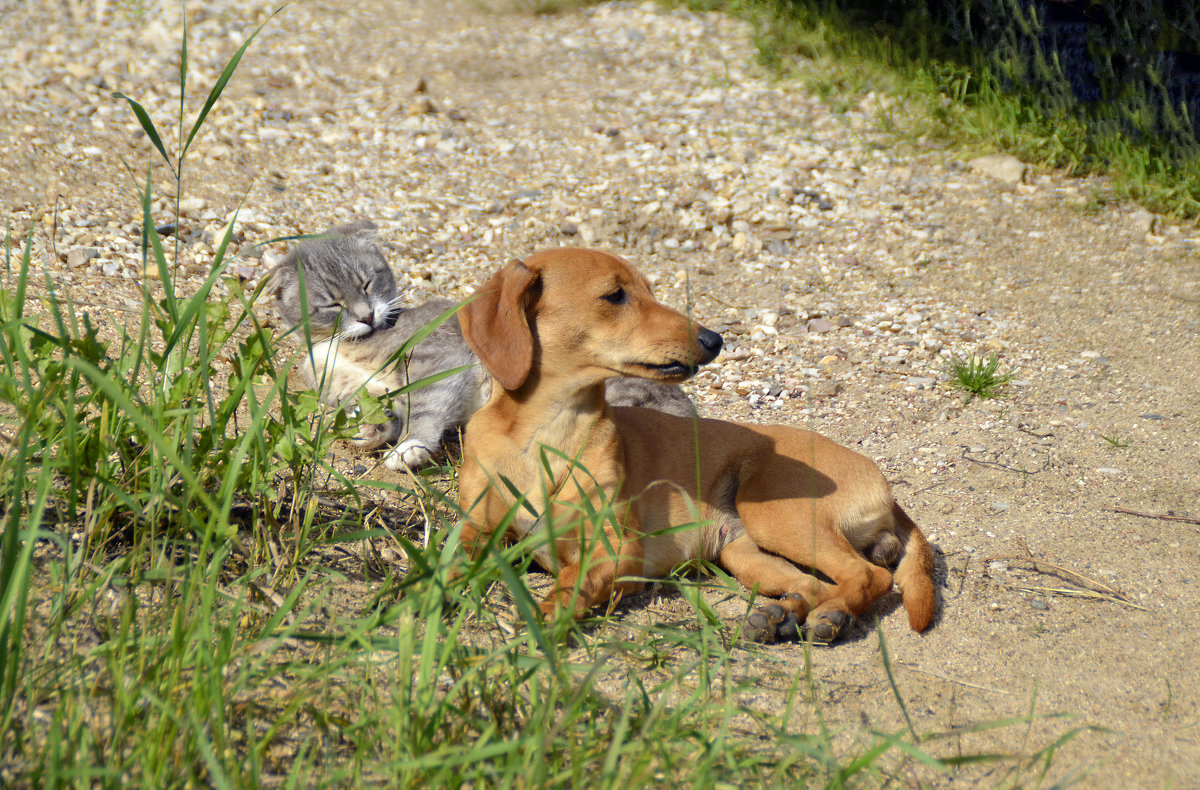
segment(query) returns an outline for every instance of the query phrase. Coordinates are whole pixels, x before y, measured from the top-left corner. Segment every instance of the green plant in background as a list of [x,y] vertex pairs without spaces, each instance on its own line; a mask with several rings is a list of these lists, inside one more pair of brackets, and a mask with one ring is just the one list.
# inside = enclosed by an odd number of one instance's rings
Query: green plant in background
[[951,386],[966,392],[968,403],[972,398],[987,399],[998,396],[1002,388],[1015,378],[1017,370],[1001,372],[999,355],[994,352],[987,356],[973,353],[968,356],[955,355],[947,361],[946,370],[951,377]]
[[1111,435],[1107,435],[1101,434],[1101,437],[1111,449],[1123,449],[1129,447],[1131,443],[1129,439],[1114,433]]

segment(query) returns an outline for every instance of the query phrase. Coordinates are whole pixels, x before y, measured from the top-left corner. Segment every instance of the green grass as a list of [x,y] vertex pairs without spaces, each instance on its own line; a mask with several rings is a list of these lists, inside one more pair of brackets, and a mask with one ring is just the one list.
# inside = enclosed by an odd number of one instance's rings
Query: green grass
[[946,369],[951,377],[951,386],[967,393],[967,401],[973,398],[986,399],[998,397],[1001,391],[1016,376],[1016,371],[1001,372],[999,355],[995,352],[987,356],[973,353],[965,357],[957,355],[947,361]]
[[978,64],[970,65],[930,51],[925,31],[891,28],[879,22],[869,26],[858,24],[833,4],[819,0],[681,0],[688,7],[705,10],[721,10],[744,17],[753,23],[760,60],[782,77],[797,80],[826,100],[835,112],[844,112],[871,90],[896,98],[895,106],[880,111],[877,120],[881,130],[917,141],[956,146],[967,156],[998,150],[1012,153],[1024,161],[1078,175],[1103,174],[1110,178],[1112,194],[1106,200],[1133,200],[1155,212],[1180,218],[1200,217],[1200,157],[1150,139],[1136,143],[1107,123],[1085,121],[1065,107],[1051,107],[1039,93],[1002,90],[1000,80]]
[[[1027,740],[1039,714],[941,729],[909,717],[879,637],[885,671],[905,724],[892,731],[830,725],[809,663],[800,675],[742,647],[708,602],[713,586],[727,596],[745,595],[720,575],[664,581],[691,609],[680,621],[638,626],[619,615],[542,622],[522,577],[530,560],[527,546],[497,547],[469,563],[458,549],[452,470],[399,485],[348,480],[327,457],[346,420],[327,416],[312,393],[287,393],[288,356],[254,315],[257,297],[223,276],[231,224],[200,289],[186,294],[171,280],[171,257],[153,228],[149,176],[142,191],[144,263],[160,276],[146,279],[140,314],[131,319],[78,312],[67,294],[31,280],[32,231],[22,246],[7,235],[0,298],[0,502],[0,783],[6,786],[211,787],[317,786],[688,787],[895,786],[917,776],[976,776],[981,763],[994,786],[1041,783],[1077,727],[1044,744]],[[140,104],[126,98],[183,193],[188,151],[245,49],[244,45],[226,67],[190,125],[181,99],[175,156]],[[1018,746],[1001,754],[963,749],[964,740],[998,731]],[[612,503],[596,502],[578,528],[595,536],[614,514]],[[186,39],[178,79],[187,88]]]
[[1123,449],[1129,447],[1132,442],[1128,439],[1114,433],[1115,434],[1109,435],[1101,434],[1101,437],[1110,448],[1115,449]]

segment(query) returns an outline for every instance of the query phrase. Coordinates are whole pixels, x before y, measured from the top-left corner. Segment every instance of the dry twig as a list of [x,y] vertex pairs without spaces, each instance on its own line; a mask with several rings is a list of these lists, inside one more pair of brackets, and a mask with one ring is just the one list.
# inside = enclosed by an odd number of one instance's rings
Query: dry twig
[[1009,587],[1016,590],[1032,592],[1040,592],[1113,601],[1146,612],[1147,608],[1116,595],[1102,593],[1090,590],[1083,590],[1072,588],[1056,588],[1033,585],[1027,585],[1015,583],[1004,583]]
[[1142,512],[1124,508],[1117,507],[1108,509],[1112,512],[1126,514],[1144,518],[1179,522],[1191,524],[1200,525],[1200,518],[1196,518],[1166,514],[1159,514]]
[[1017,539],[1017,543],[1024,555],[987,558],[984,562],[1002,559],[1030,562],[1035,572],[1057,576],[1086,589],[1040,587],[1035,585],[1007,584],[1011,588],[1020,590],[1044,592],[1108,600],[1145,611],[1146,608],[1130,600],[1126,594],[1117,589],[1057,564],[1036,558],[1024,541]]

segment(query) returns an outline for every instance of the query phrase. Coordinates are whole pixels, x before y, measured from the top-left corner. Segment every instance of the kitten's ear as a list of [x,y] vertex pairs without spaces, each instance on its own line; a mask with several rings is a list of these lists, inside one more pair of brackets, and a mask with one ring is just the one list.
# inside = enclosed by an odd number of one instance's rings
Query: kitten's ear
[[273,295],[278,299],[287,286],[287,277],[289,270],[295,271],[296,267],[295,254],[294,250],[287,254],[283,261],[276,265],[267,273],[266,277],[268,284],[266,288],[267,292]]
[[523,384],[531,370],[533,354],[533,339],[526,311],[532,287],[538,282],[538,275],[519,260],[514,260],[497,273],[478,290],[458,314],[464,337],[469,347],[478,355],[484,366],[502,387],[508,390],[515,390]]

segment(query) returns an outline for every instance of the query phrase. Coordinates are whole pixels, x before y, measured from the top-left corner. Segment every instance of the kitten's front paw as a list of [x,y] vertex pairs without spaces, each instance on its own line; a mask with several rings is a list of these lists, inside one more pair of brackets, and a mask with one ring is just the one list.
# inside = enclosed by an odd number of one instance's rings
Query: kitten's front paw
[[408,469],[416,469],[426,465],[432,460],[435,454],[435,449],[417,439],[409,438],[394,447],[384,456],[384,463],[386,467],[393,470]]
[[393,442],[401,435],[401,424],[392,414],[390,419],[386,422],[376,424],[368,423],[359,424],[356,434],[351,441],[362,450],[373,450]]

